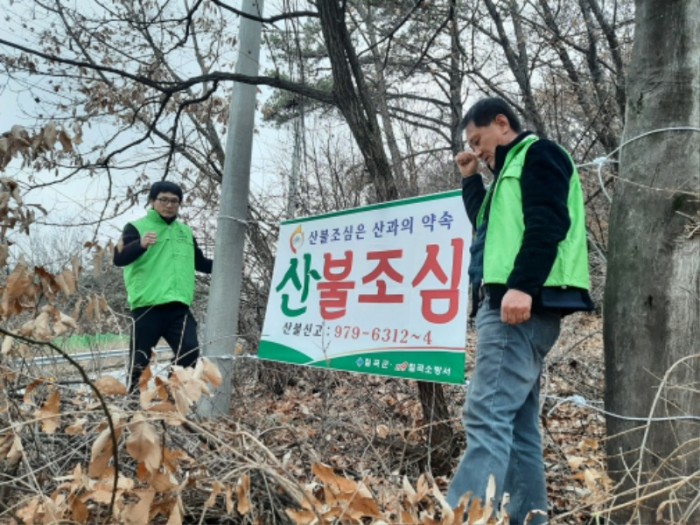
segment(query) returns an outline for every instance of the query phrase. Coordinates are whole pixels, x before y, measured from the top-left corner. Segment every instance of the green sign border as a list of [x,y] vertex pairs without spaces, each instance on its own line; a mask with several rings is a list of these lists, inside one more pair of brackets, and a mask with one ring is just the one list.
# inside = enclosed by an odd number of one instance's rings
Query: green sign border
[[[431,362],[439,362],[439,366],[452,368],[454,374],[448,377],[437,376],[423,372],[396,371],[394,366],[406,361],[405,357],[400,350],[369,352],[364,355],[358,354],[341,356],[313,361],[309,356],[298,350],[277,342],[261,340],[258,350],[258,359],[285,363],[298,366],[305,366],[330,369],[363,374],[384,376],[412,380],[419,380],[447,384],[464,385],[465,378],[466,355],[460,352],[439,350],[427,350],[419,353],[422,359],[429,357]],[[379,370],[356,365],[357,360],[366,358],[377,359],[388,362],[387,368]],[[431,365],[427,361],[424,365]]]
[[324,219],[346,215],[387,208],[447,198],[453,197],[462,194],[461,190],[449,190],[451,191],[437,193],[404,199],[385,202],[371,205],[333,212],[330,212],[325,214],[286,220],[279,223],[282,225],[289,225],[313,221],[313,220]]

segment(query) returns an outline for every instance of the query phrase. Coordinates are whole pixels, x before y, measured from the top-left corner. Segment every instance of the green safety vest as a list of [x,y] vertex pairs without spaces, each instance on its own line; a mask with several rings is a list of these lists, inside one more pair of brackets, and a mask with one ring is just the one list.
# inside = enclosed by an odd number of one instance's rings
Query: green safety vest
[[146,233],[153,232],[157,233],[157,242],[135,261],[124,268],[124,277],[130,309],[175,302],[180,302],[190,306],[194,297],[195,282],[194,251],[194,239],[192,231],[188,226],[176,220],[169,224],[152,208],[145,217],[131,223],[138,231],[142,238]]
[[[477,218],[477,228],[482,224],[489,197],[492,201],[488,220],[485,240],[483,280],[485,284],[506,284],[511,273],[522,244],[525,227],[522,205],[521,176],[528,149],[539,139],[535,136],[528,136],[511,148],[506,157],[504,165],[496,182],[490,186]],[[571,286],[588,290],[590,286],[588,267],[588,259],[584,201],[578,172],[572,160],[574,171],[571,177],[567,202],[571,224],[566,237],[559,243],[557,256],[544,286],[551,287],[564,287]]]

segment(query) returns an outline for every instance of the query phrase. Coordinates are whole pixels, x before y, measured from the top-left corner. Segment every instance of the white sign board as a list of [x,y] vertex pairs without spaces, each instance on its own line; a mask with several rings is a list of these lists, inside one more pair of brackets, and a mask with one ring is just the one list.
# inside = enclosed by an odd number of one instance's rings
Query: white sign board
[[467,274],[471,228],[464,210],[460,191],[452,191],[285,222],[281,223],[276,259],[259,352],[259,358],[297,364],[428,381],[460,384],[464,382],[466,331],[468,307]]

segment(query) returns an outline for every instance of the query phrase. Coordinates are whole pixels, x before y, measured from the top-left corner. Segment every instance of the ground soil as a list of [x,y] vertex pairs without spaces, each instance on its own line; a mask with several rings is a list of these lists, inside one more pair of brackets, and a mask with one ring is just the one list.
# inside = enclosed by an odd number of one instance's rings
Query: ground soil
[[[414,481],[422,473],[428,472],[443,489],[465,446],[461,417],[465,388],[461,386],[444,386],[451,416],[449,423],[454,432],[451,466],[437,472],[431,467],[429,441],[430,425],[426,426],[415,383],[388,378],[270,364],[244,358],[237,363],[232,417],[242,425],[257,431],[263,443],[271,449],[286,450],[285,461],[290,473],[299,480],[312,481],[310,461],[324,462],[347,477],[365,480],[376,494],[400,484],[403,475]],[[605,422],[602,414],[603,378],[602,322],[598,315],[576,314],[565,319],[559,341],[548,357],[542,381],[542,418],[551,523],[560,524],[588,523],[599,502],[606,500],[611,485],[605,474],[604,438]],[[468,351],[469,369],[473,360],[474,342],[471,336]]]

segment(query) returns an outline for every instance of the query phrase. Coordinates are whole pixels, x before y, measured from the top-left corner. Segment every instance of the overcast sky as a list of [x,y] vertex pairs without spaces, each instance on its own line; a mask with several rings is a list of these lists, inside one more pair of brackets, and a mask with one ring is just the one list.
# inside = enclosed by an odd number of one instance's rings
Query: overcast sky
[[[90,177],[84,175],[67,182],[30,192],[26,201],[42,204],[50,214],[46,221],[69,224],[93,220],[98,218],[104,204],[103,197],[106,193],[106,177]],[[286,129],[278,130],[263,123],[259,113],[256,117],[257,132],[254,136],[251,181],[251,191],[258,192],[277,184],[279,166],[291,164],[291,140]],[[38,113],[37,105],[26,84],[6,77],[0,81],[0,133],[7,131],[14,125],[21,125],[32,131],[43,124],[26,115]],[[117,238],[124,224],[144,214],[146,202],[100,228],[100,236],[103,240],[107,238]],[[12,177],[27,184],[28,171],[21,169],[21,159],[15,159],[2,175]],[[0,28],[0,38],[26,44],[27,38],[17,32],[13,24],[2,24]],[[46,24],[46,20],[39,20],[26,13],[26,6],[16,2],[4,12],[10,17],[16,9],[24,10],[25,20],[40,28]],[[38,181],[49,181],[54,179],[55,173],[33,173]],[[262,87],[258,93],[259,105],[270,96],[272,90]],[[151,175],[154,182],[159,179],[162,173],[154,168]],[[92,0],[74,0],[78,5],[89,6]],[[41,83],[41,78],[29,78],[30,83]],[[89,131],[93,136],[100,131],[97,126]],[[87,143],[77,147],[86,150]],[[15,242],[24,243],[15,235]],[[86,229],[86,235],[91,235],[90,229]],[[46,89],[42,96],[51,91]]]

